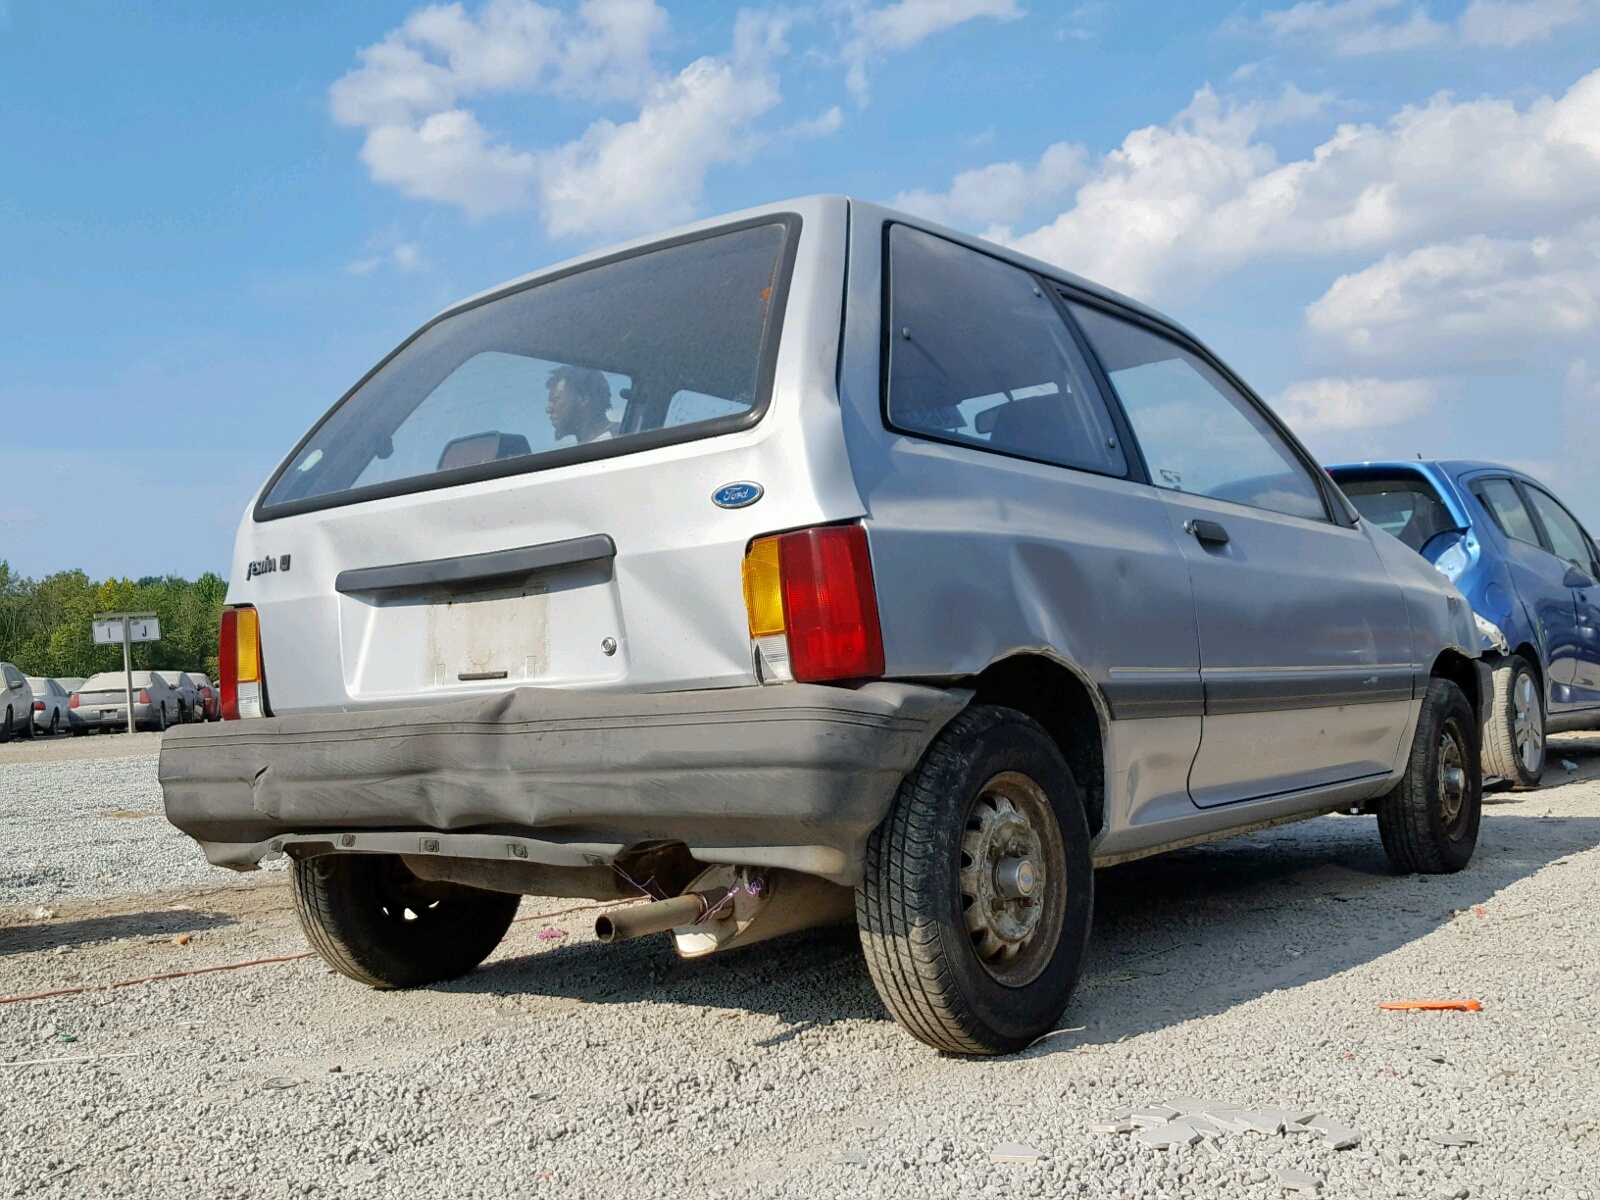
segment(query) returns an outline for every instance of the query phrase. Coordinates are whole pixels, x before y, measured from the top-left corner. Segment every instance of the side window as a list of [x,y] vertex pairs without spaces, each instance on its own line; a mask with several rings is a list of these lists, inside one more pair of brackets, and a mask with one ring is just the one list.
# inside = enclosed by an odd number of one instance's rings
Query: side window
[[1127,475],[1127,464],[1108,411],[1077,344],[1055,306],[1026,271],[941,238],[895,224],[889,234],[888,377],[887,418],[891,427],[931,439],[975,446],[1030,459],[1117,476]]
[[1580,525],[1562,505],[1542,490],[1525,485],[1524,492],[1542,520],[1555,554],[1573,566],[1587,573],[1593,573],[1596,568],[1590,553],[1588,540]]
[[1328,520],[1322,492],[1308,470],[1256,408],[1207,362],[1178,344],[1143,327],[1077,304],[1070,307],[1087,334],[1123,405],[1156,486],[1307,518]]
[[1494,478],[1478,482],[1473,489],[1500,528],[1508,537],[1537,546],[1542,546],[1537,530],[1516,488],[1509,479]]

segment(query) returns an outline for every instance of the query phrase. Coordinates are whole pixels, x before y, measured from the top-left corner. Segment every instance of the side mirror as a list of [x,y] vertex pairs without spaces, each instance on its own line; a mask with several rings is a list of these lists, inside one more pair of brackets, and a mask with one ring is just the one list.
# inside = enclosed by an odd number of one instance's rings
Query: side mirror
[[1596,580],[1582,570],[1575,566],[1569,566],[1562,585],[1574,589],[1585,589],[1596,585]]

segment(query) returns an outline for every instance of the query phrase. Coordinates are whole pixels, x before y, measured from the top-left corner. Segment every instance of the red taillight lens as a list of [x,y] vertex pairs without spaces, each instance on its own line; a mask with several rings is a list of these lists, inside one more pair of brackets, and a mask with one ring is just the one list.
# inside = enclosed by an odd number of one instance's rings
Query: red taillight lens
[[147,705],[151,703],[148,690],[142,688],[139,692],[137,697],[138,703]]
[[68,704],[69,709],[77,709],[79,706],[79,695],[75,693],[70,696]]
[[219,687],[221,691],[221,711],[224,720],[239,720],[237,696],[237,609],[225,609],[221,615],[219,646]]
[[44,712],[46,707],[43,701],[39,700],[35,700],[32,706],[32,710],[36,712]]
[[786,633],[792,674],[797,681],[812,682],[879,676],[886,664],[866,531],[859,525],[825,527],[781,535],[778,544]]

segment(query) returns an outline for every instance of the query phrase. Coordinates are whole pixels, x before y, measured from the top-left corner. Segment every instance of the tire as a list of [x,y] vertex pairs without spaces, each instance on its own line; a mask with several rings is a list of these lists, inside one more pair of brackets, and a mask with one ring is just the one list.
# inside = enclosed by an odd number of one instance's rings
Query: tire
[[1460,687],[1448,680],[1433,678],[1428,685],[1407,767],[1401,782],[1377,803],[1377,817],[1383,845],[1391,864],[1400,871],[1433,874],[1455,873],[1467,865],[1475,847],[1482,811],[1482,773],[1477,719]]
[[11,741],[13,735],[14,713],[11,707],[6,708],[4,724],[0,724],[0,743],[6,743]]
[[34,740],[37,735],[37,728],[30,709],[27,715],[24,736],[29,740]]
[[49,737],[53,738],[57,736],[59,732],[60,711],[53,712],[47,732]]
[[[1054,1027],[1077,984],[1092,919],[1093,874],[1086,817],[1077,786],[1059,748],[1036,722],[1014,709],[978,705],[959,714],[934,739],[915,768],[904,778],[888,815],[868,841],[864,881],[856,891],[858,925],[871,977],[887,1010],[910,1034],[936,1049],[964,1055],[995,1055],[1021,1050]],[[1030,895],[1018,896],[1019,861],[1034,864],[1034,882]]]
[[1511,655],[1493,670],[1489,711],[1483,727],[1483,768],[1485,773],[1499,776],[1507,780],[1514,790],[1531,790],[1540,784],[1546,763],[1545,712],[1538,678],[1529,662],[1520,656]]
[[484,960],[503,939],[522,897],[452,884],[427,883],[412,875],[397,855],[330,854],[294,862],[292,880],[297,917],[311,945],[331,967],[350,978],[379,989],[414,988],[463,975]]
[[164,733],[169,727],[166,704],[160,704],[158,721],[156,727],[156,731]]

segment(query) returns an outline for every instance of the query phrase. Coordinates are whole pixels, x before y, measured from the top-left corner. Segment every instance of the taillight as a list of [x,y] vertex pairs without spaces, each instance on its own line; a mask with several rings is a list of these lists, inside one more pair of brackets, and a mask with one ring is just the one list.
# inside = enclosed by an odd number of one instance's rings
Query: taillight
[[823,527],[759,539],[750,546],[743,564],[743,581],[750,635],[768,671],[780,678],[787,674],[797,681],[812,682],[873,677],[884,672],[884,650],[866,533],[861,525]]
[[258,612],[250,606],[224,609],[221,619],[219,654],[219,683],[221,691],[221,712],[225,721],[265,716],[263,698],[264,674],[262,667]]
[[40,700],[35,700],[32,706],[32,710],[36,712],[44,712],[46,707],[44,702]]
[[141,704],[147,705],[151,703],[149,692],[145,689],[141,689],[138,694],[137,701]]
[[79,696],[77,693],[73,693],[69,699],[68,705],[69,709],[77,709],[79,706]]

